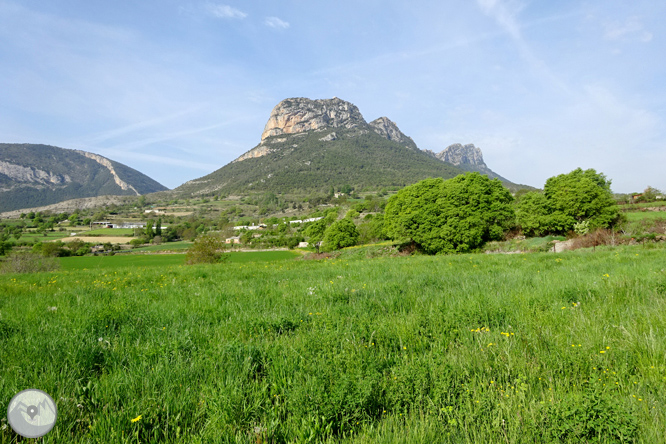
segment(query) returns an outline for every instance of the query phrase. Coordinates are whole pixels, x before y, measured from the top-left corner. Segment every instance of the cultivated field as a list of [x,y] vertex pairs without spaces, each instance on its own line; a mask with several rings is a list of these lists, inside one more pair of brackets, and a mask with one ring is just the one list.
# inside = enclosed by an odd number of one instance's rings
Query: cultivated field
[[103,244],[101,243],[124,244],[129,244],[132,239],[131,237],[117,236],[110,236],[71,236],[64,238],[58,239],[64,242],[70,242],[74,240],[80,240],[84,242],[92,243],[96,243]]
[[[52,273],[0,276],[0,397],[4,406],[16,392],[32,386],[46,391],[57,401],[58,422],[42,442],[118,442],[259,443],[302,442],[405,443],[666,442],[666,248],[650,243],[651,249],[638,246],[551,254],[424,256],[348,260],[252,262],[203,266],[157,265],[80,270],[66,269]],[[16,436],[9,428],[0,427],[0,442],[15,442]]]

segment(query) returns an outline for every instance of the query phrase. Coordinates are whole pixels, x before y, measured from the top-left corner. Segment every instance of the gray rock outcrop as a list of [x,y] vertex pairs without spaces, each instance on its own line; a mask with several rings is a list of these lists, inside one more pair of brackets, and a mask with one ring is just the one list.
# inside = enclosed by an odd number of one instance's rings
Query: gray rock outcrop
[[413,143],[412,139],[401,132],[395,123],[386,117],[381,117],[369,123],[369,126],[377,133],[390,140],[402,143],[408,142]]
[[287,134],[294,134],[326,128],[334,128],[338,127],[351,128],[367,124],[356,106],[351,103],[337,98],[329,99],[312,100],[305,98],[292,98],[281,101],[272,111],[261,137],[262,142],[269,137]]
[[434,156],[441,160],[457,166],[466,165],[482,168],[487,168],[486,164],[485,164],[481,150],[473,144],[468,144],[464,145],[457,143],[449,146],[439,153]]

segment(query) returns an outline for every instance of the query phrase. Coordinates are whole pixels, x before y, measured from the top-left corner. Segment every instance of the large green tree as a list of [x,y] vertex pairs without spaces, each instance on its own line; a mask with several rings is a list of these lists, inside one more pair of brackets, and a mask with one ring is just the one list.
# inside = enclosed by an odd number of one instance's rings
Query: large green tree
[[501,239],[505,231],[511,227],[514,220],[513,199],[510,192],[497,179],[491,180],[486,176],[478,173],[467,173],[448,180],[438,178],[425,180],[404,188],[389,199],[385,212],[385,231],[394,240],[410,241],[423,251],[429,254],[467,252],[480,248],[487,241]]
[[326,250],[335,250],[355,245],[358,243],[359,233],[353,221],[349,218],[345,218],[335,222],[326,229],[323,240],[323,245]]
[[525,235],[530,237],[537,236],[542,236],[550,233],[557,234],[568,231],[572,226],[568,217],[561,213],[554,212],[549,201],[543,193],[539,191],[533,191],[524,194],[517,199],[516,210],[516,219],[522,230]]
[[591,229],[612,226],[621,218],[610,188],[611,182],[603,173],[598,173],[593,169],[583,170],[579,168],[568,173],[552,177],[546,181],[543,194],[536,193],[528,193],[519,200],[516,211],[519,224],[528,235],[539,235],[549,233],[565,233],[572,230],[576,223],[587,221]]

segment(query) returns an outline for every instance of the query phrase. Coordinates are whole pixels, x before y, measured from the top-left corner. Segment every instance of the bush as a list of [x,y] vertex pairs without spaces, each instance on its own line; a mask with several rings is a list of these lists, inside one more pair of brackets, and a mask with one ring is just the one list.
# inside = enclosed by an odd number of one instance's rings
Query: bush
[[425,180],[404,188],[390,198],[385,211],[385,232],[391,238],[400,242],[410,242],[426,253],[430,254],[443,253],[463,253],[475,250],[483,246],[487,241],[500,240],[514,222],[513,197],[498,179],[490,180],[487,176],[476,173],[467,173],[448,180],[438,178]]
[[141,246],[141,245],[145,243],[145,239],[133,239],[129,242],[132,248],[137,248]]
[[63,242],[59,241],[53,242],[45,242],[41,244],[41,252],[43,256],[48,257],[61,257],[70,256],[71,252],[64,246]]
[[355,245],[358,243],[359,233],[354,223],[351,219],[345,218],[333,223],[331,226],[327,228],[324,236],[323,243],[326,250],[334,250]]
[[566,221],[562,233],[573,229],[575,223],[589,220],[589,229],[612,227],[619,220],[620,215],[610,188],[611,182],[602,173],[598,173],[593,169],[583,170],[579,168],[569,173],[549,178],[546,182],[544,188],[544,194],[553,214],[562,216]]
[[16,252],[7,256],[6,260],[0,265],[0,271],[3,273],[29,273],[51,271],[56,270],[60,268],[60,264],[57,258],[53,257],[45,257],[39,254],[33,253],[20,253]]
[[211,234],[206,234],[197,237],[192,246],[187,250],[186,257],[186,264],[190,265],[194,264],[209,263],[217,263],[221,261],[223,252],[225,245],[224,241],[218,236]]

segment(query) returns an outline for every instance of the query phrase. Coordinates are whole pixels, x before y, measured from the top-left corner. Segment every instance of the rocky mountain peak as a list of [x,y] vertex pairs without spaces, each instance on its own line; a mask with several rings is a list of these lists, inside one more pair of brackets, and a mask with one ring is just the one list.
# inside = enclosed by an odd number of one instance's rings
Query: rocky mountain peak
[[408,142],[413,143],[412,139],[401,132],[396,124],[392,121],[386,117],[381,117],[369,123],[369,126],[377,133],[389,140],[394,141],[401,143]]
[[486,164],[485,164],[481,150],[472,144],[463,145],[458,143],[449,146],[439,153],[434,156],[441,160],[457,166],[473,166],[481,168],[487,168]]
[[319,129],[340,127],[351,128],[367,124],[356,106],[349,102],[334,97],[330,99],[313,100],[305,98],[292,98],[284,100],[274,107],[262,134],[262,141],[269,137],[290,134],[295,134]]

